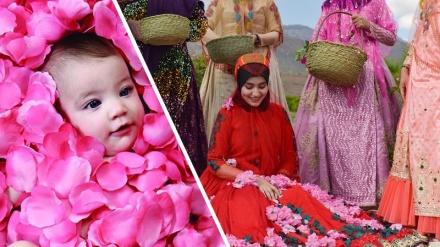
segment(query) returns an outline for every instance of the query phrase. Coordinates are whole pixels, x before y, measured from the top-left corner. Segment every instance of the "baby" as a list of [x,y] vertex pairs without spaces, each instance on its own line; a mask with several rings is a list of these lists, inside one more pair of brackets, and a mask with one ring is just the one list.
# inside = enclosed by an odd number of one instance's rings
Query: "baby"
[[42,68],[43,71],[47,71],[55,80],[59,96],[57,104],[58,110],[83,136],[92,136],[105,146],[105,155],[107,159],[122,151],[127,151],[131,149],[143,125],[144,108],[135,86],[128,67],[124,59],[110,42],[94,34],[85,34],[79,33],[67,37],[56,44]]
[[[108,160],[116,154],[123,151],[127,151],[131,149],[143,127],[144,105],[137,92],[127,64],[122,56],[110,42],[94,34],[79,33],[68,36],[53,46],[51,52],[41,70],[46,71],[54,78],[59,96],[56,107],[66,120],[74,126],[82,136],[91,136],[97,139],[105,148],[104,160]],[[13,247],[33,247],[37,245],[27,241],[18,241],[8,246]]]
[[[62,114],[66,121],[73,125],[81,136],[91,136],[98,140],[105,148],[104,160],[109,160],[117,153],[130,150],[133,146],[143,126],[143,117],[147,109],[138,94],[127,64],[124,59],[111,42],[94,34],[79,33],[68,36],[53,46],[51,52],[41,70],[48,72],[54,78],[59,96],[56,106],[58,111]],[[8,246],[13,247],[32,247],[37,245],[27,241],[18,241]],[[15,197],[19,195],[11,195]]]

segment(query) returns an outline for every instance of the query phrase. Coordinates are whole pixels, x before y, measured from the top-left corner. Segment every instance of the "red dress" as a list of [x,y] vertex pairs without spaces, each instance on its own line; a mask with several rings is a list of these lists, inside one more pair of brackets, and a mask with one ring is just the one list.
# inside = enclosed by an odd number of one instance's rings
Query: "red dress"
[[[208,167],[201,176],[202,183],[225,233],[230,234],[240,239],[249,236],[252,242],[264,243],[264,239],[267,235],[267,228],[274,228],[277,233],[281,233],[281,227],[270,221],[266,215],[266,208],[276,203],[266,199],[263,193],[255,186],[245,186],[241,188],[236,188],[231,185],[233,181],[222,179],[216,176],[216,170],[221,166],[226,165],[228,159],[236,159],[236,167],[244,171],[251,170],[254,174],[267,175],[283,174],[291,179],[297,179],[297,158],[294,134],[288,116],[280,105],[270,103],[266,109],[239,106],[235,103],[230,109],[221,109],[214,126],[208,153]],[[278,202],[283,205],[293,204],[294,206],[303,210],[303,215],[311,215],[310,225],[317,220],[326,232],[333,229],[340,229],[348,225],[340,220],[334,218],[334,213],[329,210],[300,185],[295,185],[284,191]],[[366,242],[379,241],[380,234],[366,234],[350,244],[354,246],[358,243],[360,247]],[[289,237],[295,237],[301,244],[307,242],[307,236],[296,233],[289,233]],[[341,239],[336,242],[336,246],[344,246],[344,241]],[[369,219],[367,215],[362,213],[359,217]],[[314,229],[319,236],[324,236]],[[406,231],[401,233],[406,236]]]

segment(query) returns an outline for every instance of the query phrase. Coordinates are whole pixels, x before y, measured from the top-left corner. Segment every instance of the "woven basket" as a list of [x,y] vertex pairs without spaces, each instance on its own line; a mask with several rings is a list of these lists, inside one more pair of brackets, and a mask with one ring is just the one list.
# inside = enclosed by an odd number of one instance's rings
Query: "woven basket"
[[[361,49],[352,45],[348,45],[326,41],[316,41],[318,35],[316,35],[315,41],[309,45],[307,56],[306,66],[309,73],[313,76],[329,84],[336,86],[352,86],[356,84],[360,73],[367,58],[367,54]],[[331,13],[324,18],[318,29],[319,32],[325,20],[332,14],[341,13],[351,15],[350,13],[339,11]],[[363,45],[363,35],[361,31],[361,48]]]
[[183,42],[189,38],[190,26],[190,22],[188,18],[182,16],[171,14],[162,14],[144,18],[140,22],[140,31],[141,41],[144,43],[153,45],[157,46],[164,45],[173,45],[178,44]]
[[235,65],[237,59],[241,56],[248,53],[252,53],[254,48],[253,40],[252,36],[246,35],[235,35],[231,36],[225,37],[212,40],[206,43],[206,47],[211,60],[216,63],[227,63],[233,65]]

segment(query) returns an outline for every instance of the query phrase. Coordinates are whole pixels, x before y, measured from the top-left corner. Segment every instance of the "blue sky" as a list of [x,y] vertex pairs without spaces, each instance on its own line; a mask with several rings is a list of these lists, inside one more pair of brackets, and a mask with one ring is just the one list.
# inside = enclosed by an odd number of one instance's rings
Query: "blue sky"
[[[313,28],[315,27],[319,17],[323,0],[275,0],[279,10],[284,25],[301,24]],[[404,40],[408,40],[409,32],[414,14],[417,6],[418,0],[386,0],[387,3],[392,11],[399,26],[398,36]],[[209,4],[210,0],[204,0],[205,4]]]

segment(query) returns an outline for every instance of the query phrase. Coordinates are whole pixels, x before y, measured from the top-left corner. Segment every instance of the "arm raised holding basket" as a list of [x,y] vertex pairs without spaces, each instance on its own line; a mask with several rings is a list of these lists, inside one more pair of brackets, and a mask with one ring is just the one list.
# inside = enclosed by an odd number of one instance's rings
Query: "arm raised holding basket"
[[270,61],[271,77],[271,82],[269,86],[273,93],[281,102],[286,112],[289,112],[275,52],[275,48],[283,43],[283,28],[280,15],[278,9],[274,0],[211,0],[205,14],[208,20],[208,30],[202,41],[204,49],[203,51],[207,62],[207,68],[201,86],[200,92],[204,111],[206,131],[209,137],[214,125],[215,119],[220,108],[225,101],[236,87],[233,75],[233,65],[238,57],[247,53],[258,53],[267,57]]

